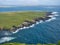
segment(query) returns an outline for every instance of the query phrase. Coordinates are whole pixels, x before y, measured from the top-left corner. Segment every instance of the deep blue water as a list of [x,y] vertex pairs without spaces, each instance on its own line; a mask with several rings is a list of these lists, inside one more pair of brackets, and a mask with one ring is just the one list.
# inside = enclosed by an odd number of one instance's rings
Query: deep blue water
[[0,7],[0,12],[4,12],[11,11],[33,11],[37,10],[42,11],[56,11],[60,12],[60,6],[25,6],[21,7],[20,6],[16,7],[11,7],[10,8],[8,7],[3,8],[5,7],[1,8]]
[[[40,6],[37,6],[37,7],[23,7],[22,9],[21,7],[15,7],[15,8],[13,7],[12,8],[0,8],[0,12],[6,12],[7,11],[8,12],[8,11],[26,11],[27,10],[28,11],[28,10],[36,11],[36,10],[39,10],[39,11],[52,11],[52,12],[58,12],[58,14],[57,15],[59,15],[59,16],[55,16],[56,19],[55,20],[52,20],[48,22],[45,22],[35,25],[34,27],[31,28],[21,30],[20,31],[14,34],[11,33],[9,31],[5,33],[4,31],[2,32],[0,31],[0,43],[2,43],[2,42],[21,42],[21,43],[47,43],[48,44],[48,43],[57,43],[59,39],[60,40],[60,7],[40,7]],[[6,34],[6,33],[8,33]],[[9,34],[7,35],[7,34]],[[8,32],[9,32],[9,33]]]

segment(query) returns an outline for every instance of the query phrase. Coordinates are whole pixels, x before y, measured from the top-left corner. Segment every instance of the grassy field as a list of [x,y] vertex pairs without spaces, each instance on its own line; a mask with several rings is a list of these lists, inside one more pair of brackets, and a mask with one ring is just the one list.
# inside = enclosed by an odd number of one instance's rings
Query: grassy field
[[3,27],[8,28],[6,27],[11,28],[12,24],[13,25],[19,26],[18,25],[23,23],[25,19],[26,20],[28,20],[26,19],[31,20],[37,17],[41,17],[45,16],[46,13],[44,12],[0,12],[0,27]]
[[7,43],[5,44],[0,44],[1,45],[57,45],[55,44],[28,44],[16,43]]

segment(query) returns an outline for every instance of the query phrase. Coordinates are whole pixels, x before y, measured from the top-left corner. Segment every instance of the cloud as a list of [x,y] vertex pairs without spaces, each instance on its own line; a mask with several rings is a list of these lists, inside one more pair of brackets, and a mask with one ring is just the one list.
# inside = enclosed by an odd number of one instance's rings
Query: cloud
[[60,1],[58,0],[0,0],[0,5],[17,5],[24,6],[28,6],[39,5],[60,5],[59,2],[60,4]]

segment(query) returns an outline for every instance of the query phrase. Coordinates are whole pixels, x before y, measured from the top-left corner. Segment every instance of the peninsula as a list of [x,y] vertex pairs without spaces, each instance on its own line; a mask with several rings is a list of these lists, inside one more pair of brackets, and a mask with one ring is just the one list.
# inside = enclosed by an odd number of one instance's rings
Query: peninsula
[[49,19],[52,18],[47,16],[52,14],[50,13],[52,12],[32,12],[34,11],[30,12],[29,11],[27,12],[0,12],[0,30],[16,30],[20,28],[27,27],[31,25],[36,23],[38,21],[43,20],[44,21]]

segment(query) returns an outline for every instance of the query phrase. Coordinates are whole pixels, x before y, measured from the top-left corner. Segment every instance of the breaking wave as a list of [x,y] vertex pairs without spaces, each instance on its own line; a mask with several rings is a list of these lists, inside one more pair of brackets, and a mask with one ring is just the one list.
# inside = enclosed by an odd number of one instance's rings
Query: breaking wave
[[10,41],[16,38],[14,37],[4,37],[0,38],[0,43],[2,43]]

